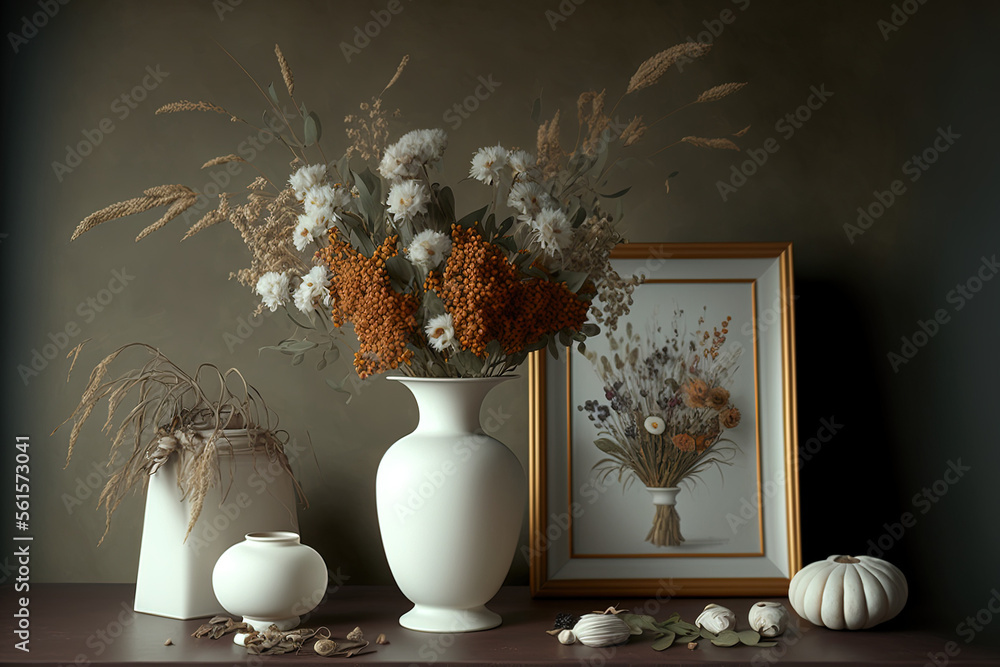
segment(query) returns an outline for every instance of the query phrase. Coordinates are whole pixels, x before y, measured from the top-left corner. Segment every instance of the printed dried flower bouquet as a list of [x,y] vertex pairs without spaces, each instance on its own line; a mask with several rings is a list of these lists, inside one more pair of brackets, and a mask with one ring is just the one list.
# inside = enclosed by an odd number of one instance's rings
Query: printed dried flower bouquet
[[[738,446],[724,434],[740,425],[741,413],[732,401],[729,386],[738,368],[743,348],[726,344],[730,316],[709,331],[704,316],[698,318],[698,330],[690,334],[679,322],[684,311],[677,311],[671,328],[672,336],[653,322],[643,336],[627,323],[623,334],[606,333],[610,354],[600,355],[588,350],[587,355],[603,385],[604,400],[589,400],[579,407],[599,433],[594,445],[606,456],[593,465],[602,483],[615,476],[626,489],[636,480],[650,490],[675,489],[683,482],[694,483],[709,469],[731,465]],[[655,517],[646,540],[657,547],[678,546],[685,541],[680,531],[680,518],[674,505],[655,502]]]

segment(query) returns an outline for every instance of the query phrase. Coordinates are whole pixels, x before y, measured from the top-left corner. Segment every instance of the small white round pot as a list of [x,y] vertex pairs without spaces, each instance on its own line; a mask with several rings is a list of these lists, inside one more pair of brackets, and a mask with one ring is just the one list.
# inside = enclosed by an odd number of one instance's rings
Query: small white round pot
[[[215,565],[212,581],[216,597],[225,609],[233,615],[240,616],[253,630],[264,630],[273,624],[280,630],[290,630],[298,625],[301,615],[313,610],[323,598],[327,585],[327,568],[321,556],[313,549],[300,543],[299,535],[292,532],[277,531],[246,534],[245,541],[236,544],[223,553]],[[242,643],[242,635],[237,635],[235,643]]]

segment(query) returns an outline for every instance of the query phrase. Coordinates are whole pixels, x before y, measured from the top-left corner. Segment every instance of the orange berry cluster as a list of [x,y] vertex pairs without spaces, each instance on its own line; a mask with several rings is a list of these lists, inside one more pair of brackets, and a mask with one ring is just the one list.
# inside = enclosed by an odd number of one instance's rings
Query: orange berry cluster
[[330,233],[330,245],[316,253],[331,271],[330,292],[332,299],[332,320],[335,326],[341,326],[346,322],[353,322],[360,346],[353,363],[361,379],[409,363],[414,352],[406,347],[417,329],[415,314],[420,303],[413,294],[399,294],[392,287],[386,265],[387,258],[397,255],[397,236],[387,237],[371,258],[367,258],[339,238],[335,229]]
[[508,261],[501,248],[484,240],[476,230],[452,225],[452,250],[443,272],[431,272],[425,283],[425,290],[435,290],[452,316],[457,339],[461,347],[480,357],[485,356],[488,342],[498,340],[505,354],[515,354],[548,334],[565,329],[579,330],[585,322],[590,303],[568,289],[565,284],[521,275],[518,269]]

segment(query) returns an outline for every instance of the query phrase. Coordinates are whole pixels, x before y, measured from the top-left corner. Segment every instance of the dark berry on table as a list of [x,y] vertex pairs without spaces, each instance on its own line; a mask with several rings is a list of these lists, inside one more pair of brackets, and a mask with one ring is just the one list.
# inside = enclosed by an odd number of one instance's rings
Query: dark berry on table
[[579,616],[568,613],[560,613],[556,615],[554,627],[560,629],[566,629],[568,630],[573,628],[579,620]]

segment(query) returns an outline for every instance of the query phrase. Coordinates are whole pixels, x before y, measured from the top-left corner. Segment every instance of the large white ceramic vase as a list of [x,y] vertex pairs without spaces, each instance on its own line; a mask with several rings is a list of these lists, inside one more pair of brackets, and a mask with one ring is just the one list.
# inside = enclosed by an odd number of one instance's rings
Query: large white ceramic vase
[[516,456],[505,445],[483,433],[479,417],[484,397],[505,378],[394,378],[414,393],[420,414],[418,428],[392,445],[381,460],[376,479],[377,509],[384,548],[395,582],[414,607],[400,618],[401,626],[418,631],[449,633],[484,630],[500,625],[501,617],[484,606],[500,589],[516,551],[525,503],[526,483],[524,472]]

